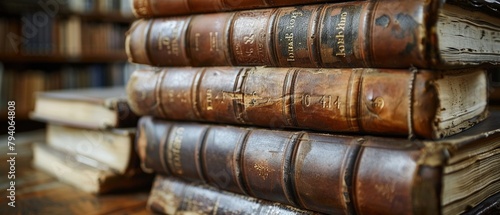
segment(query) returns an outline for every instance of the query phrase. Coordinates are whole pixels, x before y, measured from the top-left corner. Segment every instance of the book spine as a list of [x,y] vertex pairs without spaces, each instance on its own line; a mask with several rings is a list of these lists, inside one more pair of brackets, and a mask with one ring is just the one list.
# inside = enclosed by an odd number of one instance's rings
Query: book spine
[[167,17],[139,20],[134,23],[129,31],[126,44],[131,62],[160,66],[262,66],[289,67],[375,67],[406,68],[412,66],[427,68],[436,63],[434,59],[437,47],[429,29],[437,20],[436,16],[424,16],[424,14],[437,9],[436,1],[426,1],[396,2],[388,0],[379,0],[375,1],[361,1],[315,5],[309,5],[253,10],[174,17]]
[[[267,68],[208,67],[204,68],[163,68],[159,70],[138,70],[132,74],[127,87],[128,102],[132,110],[139,115],[152,115],[167,119],[205,121],[234,124],[245,124],[276,128],[304,128],[321,131],[348,132],[360,132],[399,135],[409,135],[409,126],[408,117],[411,116],[414,133],[421,137],[434,138],[432,123],[439,103],[436,91],[431,83],[440,73],[436,71],[420,71],[415,76],[406,70],[372,69],[318,69],[296,68]],[[414,80],[414,87],[409,87]],[[408,110],[411,105],[413,112]]]
[[[350,136],[338,136],[301,132],[283,131],[185,123],[172,123],[148,116],[140,119],[138,126],[137,150],[144,168],[148,171],[152,170],[162,175],[172,176],[187,181],[206,183],[220,189],[261,199],[278,202],[303,209],[330,214],[404,214],[439,208],[434,198],[424,198],[416,192],[425,187],[428,196],[439,196],[439,189],[435,182],[439,180],[439,168],[429,168],[425,175],[419,175],[424,165],[420,162],[426,154],[422,148],[408,141],[397,139],[373,139]],[[382,207],[391,201],[390,207]]]
[[258,199],[250,197],[219,190],[212,187],[195,183],[187,183],[171,177],[167,177],[159,175],[156,178],[149,196],[147,206],[151,211],[162,214],[183,214],[187,213],[202,214],[288,214],[292,215],[299,214],[320,214],[312,211],[301,210],[290,206]]
[[188,14],[217,12],[258,8],[280,7],[281,6],[298,5],[319,3],[328,2],[337,2],[340,0],[239,0],[235,1],[227,0],[213,0],[207,1],[201,0],[133,0],[133,11],[135,16],[139,18],[182,15]]

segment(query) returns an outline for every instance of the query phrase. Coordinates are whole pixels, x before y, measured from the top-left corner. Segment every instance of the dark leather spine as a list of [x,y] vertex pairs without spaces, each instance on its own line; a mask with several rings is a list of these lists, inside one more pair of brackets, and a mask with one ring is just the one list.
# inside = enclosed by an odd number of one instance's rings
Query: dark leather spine
[[[127,92],[132,110],[140,115],[150,115],[173,120],[189,120],[236,124],[245,124],[276,128],[304,128],[323,131],[346,132],[359,132],[398,135],[407,135],[410,129],[408,119],[409,113],[413,120],[414,133],[421,137],[434,138],[435,134],[432,126],[439,101],[432,83],[440,73],[436,71],[420,71],[416,74],[414,87],[409,87],[413,74],[405,70],[373,69],[317,69],[295,68],[265,68],[208,67],[204,68],[164,68],[156,70],[141,70],[134,72],[128,83]],[[409,112],[409,104],[412,104],[413,112]],[[413,94],[413,100],[408,97]]]
[[310,4],[328,2],[338,2],[338,0],[133,0],[132,7],[135,16],[141,18],[166,16],[170,16],[200,13],[205,13],[227,11],[248,9],[257,8],[263,8],[296,5]]
[[[138,125],[141,137],[137,143],[139,150],[147,150],[141,157],[144,166],[164,175],[169,175],[189,181],[203,182],[224,190],[249,196],[282,203],[304,209],[330,214],[404,214],[426,210],[435,213],[438,208],[434,198],[421,198],[413,193],[421,188],[419,180],[432,185],[440,181],[439,168],[429,168],[430,173],[421,173],[422,165],[418,161],[426,154],[418,143],[397,139],[391,140],[375,138],[371,139],[349,136],[337,136],[304,132],[283,131],[187,123],[175,123],[148,117],[142,117]],[[430,186],[426,191],[429,196],[438,196],[439,192],[436,187]]]
[[164,17],[137,21],[129,31],[127,47],[129,58],[132,62],[162,66],[226,66],[230,65],[247,66],[308,67],[380,67],[405,68],[412,66],[427,68],[439,63],[435,37],[430,30],[438,17],[424,15],[438,9],[437,1],[414,1],[396,2],[388,0],[378,0],[376,1],[358,1],[328,4],[306,5],[255,10],[247,10],[223,13],[204,14],[176,17]]

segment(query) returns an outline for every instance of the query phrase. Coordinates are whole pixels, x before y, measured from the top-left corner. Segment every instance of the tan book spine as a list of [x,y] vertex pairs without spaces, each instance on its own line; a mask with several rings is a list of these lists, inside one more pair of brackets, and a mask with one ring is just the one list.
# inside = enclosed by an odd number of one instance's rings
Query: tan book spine
[[[333,132],[355,132],[394,135],[408,135],[429,138],[439,138],[459,132],[481,121],[486,115],[487,78],[484,71],[461,70],[453,71],[417,71],[381,69],[318,69],[296,68],[267,68],[208,67],[204,68],[164,68],[156,70],[138,70],[132,74],[127,87],[128,102],[132,111],[139,115],[152,115],[167,119],[204,121],[234,124],[244,124],[275,128],[301,128]],[[459,117],[462,108],[472,115]],[[443,126],[439,123],[453,119],[453,124]],[[467,97],[477,99],[466,104],[462,100]],[[444,92],[443,88],[450,88],[453,92]],[[453,84],[447,81],[457,79]]]

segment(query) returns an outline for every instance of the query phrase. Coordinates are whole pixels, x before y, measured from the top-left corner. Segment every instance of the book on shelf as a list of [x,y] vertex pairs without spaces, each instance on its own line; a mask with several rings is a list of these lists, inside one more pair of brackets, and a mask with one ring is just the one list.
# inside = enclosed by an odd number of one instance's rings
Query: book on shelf
[[136,20],[128,31],[125,48],[130,62],[160,66],[266,66],[289,67],[351,67],[406,68],[413,66],[420,68],[443,68],[470,67],[480,65],[500,65],[500,43],[497,39],[500,35],[500,13],[491,14],[489,7],[473,10],[453,3],[461,1],[422,0],[410,1],[371,0],[367,1],[353,1],[251,10],[169,17]]
[[123,174],[132,169],[139,167],[139,161],[134,147],[135,135],[135,127],[127,128],[117,128],[102,130],[87,129],[48,123],[46,127],[46,143],[53,148],[69,153],[83,156],[107,165],[110,169],[119,174]]
[[148,209],[153,212],[163,214],[287,214],[292,215],[303,214],[307,214],[311,215],[320,213],[299,209],[279,203],[262,200],[217,189],[213,187],[198,183],[188,183],[172,177],[166,177],[158,174],[155,178],[147,204]]
[[123,86],[115,87],[92,88],[78,89],[69,89],[41,92],[36,94],[34,111],[30,114],[33,119],[49,122],[94,129],[100,129],[122,127],[135,127],[138,117],[130,109],[127,100],[126,92]]
[[332,214],[460,214],[500,191],[500,172],[493,170],[500,169],[500,111],[494,109],[490,117],[472,128],[453,136],[438,140],[412,140],[390,137],[326,134],[303,131],[289,131],[181,122],[172,122],[148,116],[142,117],[139,121],[136,145],[145,171],[154,171],[159,174],[175,177],[187,181],[200,182],[228,191],[270,201],[277,202],[308,210]]
[[96,160],[84,156],[80,154],[75,154],[60,150],[44,143],[37,143],[33,145],[33,166],[47,173],[61,181],[88,193],[98,194],[102,194],[114,192],[121,192],[146,188],[152,183],[152,176],[144,173],[140,168],[130,169],[124,173],[118,173],[107,165]]
[[16,57],[31,57],[36,56],[74,59],[97,56],[103,58],[108,58],[112,61],[126,61],[126,56],[124,47],[125,41],[125,33],[129,27],[129,22],[114,22],[103,18],[99,21],[90,21],[80,15],[69,15],[66,17],[46,16],[45,24],[41,24],[37,19],[41,13],[31,12],[28,11],[21,14],[17,17],[0,17],[0,29],[4,29],[7,34],[0,36],[0,60],[9,60]]
[[173,120],[190,120],[234,124],[243,124],[279,128],[298,128],[334,132],[367,133],[386,135],[404,135],[436,139],[460,132],[483,120],[487,115],[488,89],[488,78],[485,70],[479,68],[441,71],[425,70],[381,69],[361,68],[355,69],[347,68],[339,69],[240,67],[226,67],[176,68],[170,67],[137,70],[133,73],[127,85],[127,94],[130,107],[137,115],[150,115]]

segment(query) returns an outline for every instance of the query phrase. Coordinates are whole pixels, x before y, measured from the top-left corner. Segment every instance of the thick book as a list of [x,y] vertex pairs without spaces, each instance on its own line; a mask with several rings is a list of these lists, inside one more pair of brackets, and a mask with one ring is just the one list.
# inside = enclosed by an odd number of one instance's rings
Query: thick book
[[303,209],[332,214],[460,214],[500,191],[500,158],[500,111],[494,111],[490,117],[483,122],[464,132],[438,141],[414,140],[399,138],[368,136],[355,136],[324,134],[309,132],[262,129],[193,123],[171,122],[147,116],[139,120],[137,141],[138,153],[146,170],[188,181],[202,182],[221,189],[258,198],[282,203]]
[[161,175],[157,175],[154,181],[148,201],[147,206],[150,211],[162,214],[246,214],[286,214],[290,215],[307,214],[311,215],[320,213],[298,209],[290,206],[274,202],[267,201],[225,191],[220,190],[213,187],[198,183],[188,183],[172,177],[166,177]]
[[135,133],[135,128],[118,128],[102,130],[97,130],[66,126],[49,123],[46,130],[46,141],[48,145],[59,150],[74,154],[85,156],[106,165],[116,173],[123,174],[129,170],[139,167],[139,161],[134,149]]
[[35,95],[35,106],[30,118],[42,121],[67,125],[78,127],[94,129],[101,129],[121,127],[133,127],[136,125],[138,118],[130,108],[127,102],[126,89],[122,86],[118,87],[96,88],[69,89],[40,92]]
[[176,68],[165,68],[137,70],[132,75],[127,86],[127,94],[130,107],[137,115],[150,115],[173,120],[191,120],[233,124],[244,124],[275,128],[298,128],[333,132],[370,133],[388,135],[403,135],[437,139],[460,132],[483,120],[487,116],[488,90],[488,80],[485,70],[478,69],[449,70],[445,71],[372,69],[346,69],[276,68],[253,67],[245,68],[234,67]]
[[469,67],[480,65],[500,65],[500,12],[493,15],[479,10],[473,10],[440,0],[395,1],[391,0],[370,0],[323,4],[305,5],[254,10],[250,10],[147,19],[142,19],[133,23],[127,35],[126,46],[129,61],[157,66],[261,66],[290,67],[349,67],[406,68],[413,66],[420,68],[436,68]]
[[157,17],[164,16],[172,16],[188,14],[204,13],[239,10],[257,8],[266,8],[293,5],[298,5],[319,3],[326,2],[339,2],[342,0],[239,0],[235,1],[227,0],[134,0],[132,1],[134,15],[139,18]]
[[102,194],[116,192],[122,192],[147,188],[151,185],[153,177],[143,172],[140,168],[130,169],[124,173],[118,173],[105,164],[82,155],[70,153],[53,147],[44,143],[35,143],[33,146],[33,166],[45,172],[59,180],[76,188],[85,192],[95,194]]

